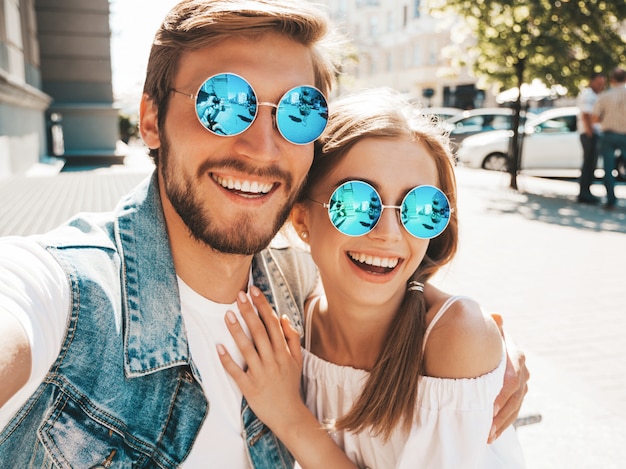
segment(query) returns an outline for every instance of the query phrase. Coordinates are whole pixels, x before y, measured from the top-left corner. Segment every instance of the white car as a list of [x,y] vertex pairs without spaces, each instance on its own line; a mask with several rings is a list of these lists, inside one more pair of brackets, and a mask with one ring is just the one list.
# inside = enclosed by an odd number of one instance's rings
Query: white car
[[[533,118],[529,119],[525,126],[525,133],[522,145],[521,169],[580,169],[582,165],[582,147],[576,126],[579,109],[575,107],[563,107],[546,110]],[[470,167],[506,171],[508,166],[509,141],[513,133],[510,129],[486,132],[468,137],[460,144],[456,154],[457,159],[460,164]]]

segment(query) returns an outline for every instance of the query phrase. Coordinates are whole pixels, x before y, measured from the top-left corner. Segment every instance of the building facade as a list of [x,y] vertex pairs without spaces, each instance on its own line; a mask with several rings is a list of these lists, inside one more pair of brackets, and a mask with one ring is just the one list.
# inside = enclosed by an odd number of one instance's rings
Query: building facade
[[476,78],[470,75],[467,68],[455,66],[452,59],[447,57],[445,52],[453,44],[455,28],[460,24],[458,19],[448,16],[436,17],[429,15],[425,0],[323,0],[332,20],[352,42],[356,49],[357,62],[348,67],[343,74],[340,92],[367,87],[389,86],[414,98],[426,106],[446,106],[466,109],[484,106],[489,97],[484,90],[478,89]]
[[118,135],[118,112],[113,103],[111,56],[110,47],[109,0],[1,0],[0,5],[0,175],[21,174],[48,156],[59,156],[65,158],[123,158],[116,150]]

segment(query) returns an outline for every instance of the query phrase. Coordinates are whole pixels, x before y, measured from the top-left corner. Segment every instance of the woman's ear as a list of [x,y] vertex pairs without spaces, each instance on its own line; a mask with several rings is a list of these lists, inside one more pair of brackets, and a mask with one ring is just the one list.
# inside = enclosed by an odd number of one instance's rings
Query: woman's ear
[[151,149],[156,149],[161,147],[158,125],[158,110],[156,105],[148,95],[144,93],[140,102],[139,125],[141,136],[145,144]]
[[309,240],[309,228],[308,205],[304,203],[299,202],[294,205],[291,211],[290,216],[292,225],[298,236],[301,240],[308,244]]

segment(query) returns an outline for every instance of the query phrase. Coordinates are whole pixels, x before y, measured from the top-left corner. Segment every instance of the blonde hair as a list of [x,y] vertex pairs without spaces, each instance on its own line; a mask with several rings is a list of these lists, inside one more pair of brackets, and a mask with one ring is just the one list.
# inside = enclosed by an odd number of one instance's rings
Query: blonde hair
[[[315,75],[315,86],[328,96],[334,83],[337,69],[339,37],[331,28],[327,18],[322,11],[301,0],[182,0],[165,17],[155,36],[149,57],[143,91],[157,107],[159,127],[163,127],[170,92],[180,59],[184,52],[204,48],[230,37],[253,37],[270,32],[282,34],[306,46],[310,49]],[[156,151],[151,151],[152,156],[156,159],[158,155]]]
[[[445,193],[453,208],[448,226],[442,234],[431,240],[424,259],[409,281],[425,282],[442,266],[449,262],[456,253],[458,238],[458,221],[456,209],[456,187],[453,158],[447,135],[440,126],[418,110],[395,91],[388,89],[374,89],[343,97],[331,103],[328,127],[316,145],[315,159],[298,202],[305,203],[317,185],[335,167],[357,142],[365,138],[410,138],[424,145],[436,164],[438,175],[438,187]],[[407,431],[415,416],[418,382],[419,377],[423,372],[422,346],[426,325],[426,306],[422,293],[412,292],[407,293],[387,333],[384,346],[359,397],[347,415],[337,421],[336,428],[358,432],[366,429],[387,439],[399,424]]]

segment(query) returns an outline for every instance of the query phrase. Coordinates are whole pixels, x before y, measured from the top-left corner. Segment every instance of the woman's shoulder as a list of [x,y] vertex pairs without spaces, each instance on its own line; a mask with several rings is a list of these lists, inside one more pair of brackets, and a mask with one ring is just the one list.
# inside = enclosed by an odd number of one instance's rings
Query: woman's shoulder
[[495,369],[502,359],[503,347],[502,338],[495,322],[491,316],[485,314],[479,304],[471,298],[449,296],[433,304],[429,309],[427,316],[428,322],[437,321],[431,325],[431,329],[425,345],[424,357],[426,375],[444,378],[471,378],[481,376]]

